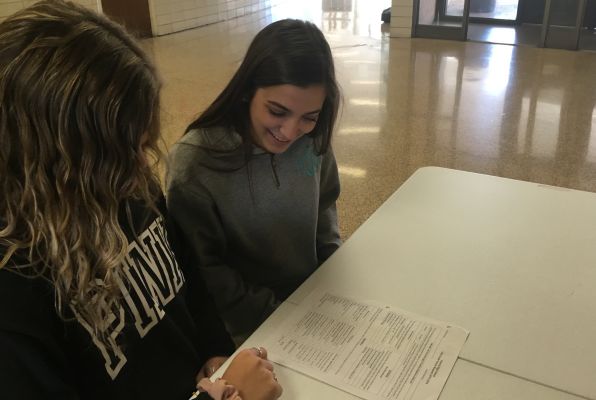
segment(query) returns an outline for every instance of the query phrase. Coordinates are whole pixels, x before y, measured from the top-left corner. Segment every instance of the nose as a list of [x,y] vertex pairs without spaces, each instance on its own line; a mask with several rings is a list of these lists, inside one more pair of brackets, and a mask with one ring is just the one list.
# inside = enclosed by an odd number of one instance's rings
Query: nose
[[280,132],[286,139],[290,140],[294,140],[298,138],[303,135],[303,130],[299,119],[288,119],[280,128]]

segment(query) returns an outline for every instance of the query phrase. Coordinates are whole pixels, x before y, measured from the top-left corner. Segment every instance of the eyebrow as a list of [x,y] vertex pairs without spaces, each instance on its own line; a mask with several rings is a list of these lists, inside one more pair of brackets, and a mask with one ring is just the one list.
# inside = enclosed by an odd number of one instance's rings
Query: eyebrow
[[[281,104],[274,101],[267,101],[268,104],[273,105],[280,108],[284,110],[284,111],[291,112],[291,110]],[[316,114],[321,112],[320,108],[316,110],[304,113],[304,115]]]

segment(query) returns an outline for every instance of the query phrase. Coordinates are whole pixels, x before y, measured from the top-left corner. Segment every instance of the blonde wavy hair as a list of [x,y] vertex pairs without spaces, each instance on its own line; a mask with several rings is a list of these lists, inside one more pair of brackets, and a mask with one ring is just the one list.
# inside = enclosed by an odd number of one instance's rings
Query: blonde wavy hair
[[119,25],[83,7],[65,1],[42,1],[13,15],[0,24],[0,192],[0,247],[3,251],[0,267],[50,280],[55,288],[56,309],[64,318],[67,305],[91,326],[99,339],[104,338],[111,312],[120,300],[121,290],[118,285],[120,270],[129,242],[121,225],[129,200],[141,201],[155,211],[158,181],[153,168],[160,158],[158,143],[160,81],[152,64],[137,44]]

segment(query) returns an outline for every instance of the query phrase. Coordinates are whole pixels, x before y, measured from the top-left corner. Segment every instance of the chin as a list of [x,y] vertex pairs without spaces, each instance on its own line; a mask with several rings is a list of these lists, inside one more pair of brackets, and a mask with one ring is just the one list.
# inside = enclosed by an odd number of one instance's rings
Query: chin
[[273,154],[279,154],[283,153],[288,150],[289,146],[289,145],[282,148],[278,147],[271,148],[268,148],[267,151]]

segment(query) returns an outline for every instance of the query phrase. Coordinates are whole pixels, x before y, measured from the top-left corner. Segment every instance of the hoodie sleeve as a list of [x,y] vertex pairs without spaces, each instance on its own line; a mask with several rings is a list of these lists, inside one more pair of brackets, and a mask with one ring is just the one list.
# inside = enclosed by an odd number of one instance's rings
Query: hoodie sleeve
[[342,242],[339,233],[336,203],[340,193],[340,185],[337,164],[332,149],[330,148],[322,157],[320,184],[320,192],[316,244],[319,263],[322,263],[338,249]]
[[167,195],[167,201],[169,213],[172,223],[176,224],[188,249],[184,253],[187,258],[184,262],[199,268],[228,330],[237,344],[245,340],[275,309],[280,304],[271,289],[252,285],[245,281],[240,273],[225,263],[226,246],[226,238],[217,207],[207,190],[194,182],[193,185],[184,185],[174,181],[169,184]]
[[188,309],[197,326],[208,328],[198,330],[197,345],[201,347],[205,360],[217,356],[230,356],[235,350],[235,346],[218,313],[212,297],[206,287],[203,278],[197,268],[193,265],[189,265],[193,257],[189,254],[192,249],[186,243],[183,232],[163,205],[162,210],[163,215],[167,215],[167,223],[168,239],[178,262],[184,272],[188,289],[186,295],[186,300]]
[[63,380],[59,373],[60,369],[47,353],[47,348],[35,338],[19,332],[0,330],[0,371],[2,378],[2,391],[6,398],[29,400],[34,400],[45,398],[49,392],[62,399],[78,399],[74,389]]
[[9,399],[38,399],[51,397],[68,400],[80,398],[68,378],[70,375],[66,356],[59,343],[60,334],[52,317],[54,314],[51,308],[53,304],[51,297],[39,294],[45,292],[39,279],[29,279],[3,268],[0,273],[0,373],[2,384],[2,397]]

